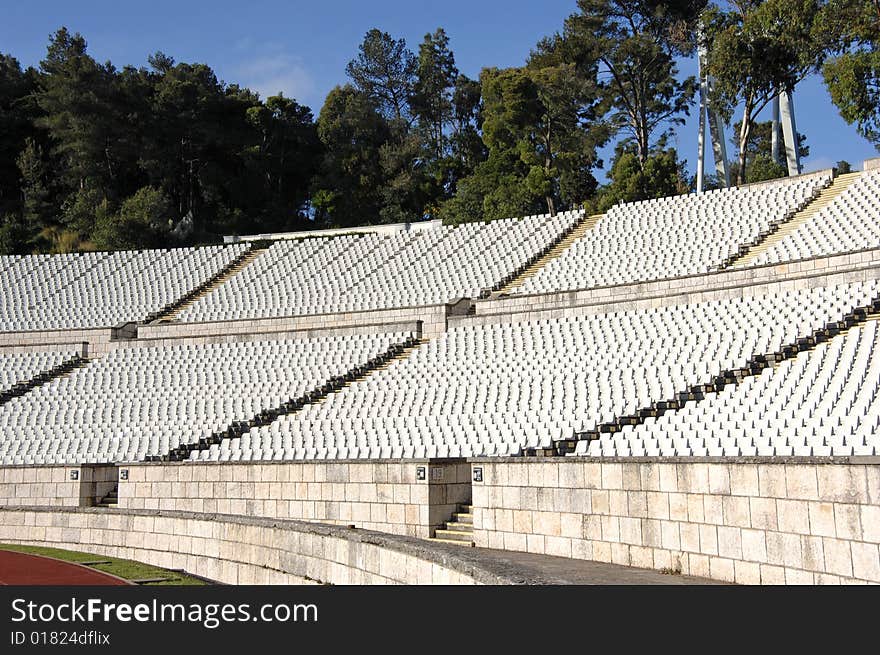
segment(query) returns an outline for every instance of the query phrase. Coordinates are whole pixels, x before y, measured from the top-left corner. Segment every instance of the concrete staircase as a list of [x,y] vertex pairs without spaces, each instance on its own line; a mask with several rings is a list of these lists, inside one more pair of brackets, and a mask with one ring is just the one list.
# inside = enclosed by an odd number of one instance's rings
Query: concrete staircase
[[861,175],[860,171],[841,175],[835,178],[832,184],[822,189],[818,196],[808,203],[787,220],[784,220],[773,226],[769,232],[761,237],[757,242],[746,247],[741,247],[739,252],[725,263],[721,268],[744,267],[752,265],[757,258],[807,222],[817,213],[834,201],[836,197],[852,184]]
[[429,540],[439,542],[450,543],[465,546],[474,546],[473,535],[473,519],[472,506],[468,504],[459,504],[457,512],[453,513],[451,521],[446,522],[444,528],[435,530],[435,535]]
[[288,400],[278,407],[263,410],[258,414],[247,420],[234,422],[225,428],[200,439],[195,443],[183,444],[163,455],[146,457],[146,461],[184,461],[190,458],[192,452],[210,449],[211,445],[219,445],[223,440],[240,438],[252,428],[268,425],[281,416],[293,414],[301,410],[305,406],[317,403],[357,381],[365,378],[377,371],[388,367],[393,361],[405,358],[423,342],[420,338],[410,337],[404,343],[394,344],[387,350],[368,361],[365,365],[356,367],[339,376],[329,379],[321,386],[313,389],[302,396]]
[[101,500],[96,503],[96,507],[109,508],[114,508],[118,506],[118,482]]
[[223,284],[229,279],[239,273],[267,250],[269,248],[260,248],[247,250],[234,260],[225,268],[187,294],[147,317],[146,322],[154,322],[165,323],[175,321],[182,312]]
[[608,422],[596,425],[593,429],[575,434],[573,438],[554,441],[554,449],[557,455],[568,455],[574,453],[578,441],[600,439],[601,434],[621,432],[625,425],[640,425],[649,417],[658,417],[669,411],[673,411],[683,408],[686,402],[702,400],[707,394],[722,391],[727,384],[738,384],[747,377],[761,374],[763,370],[769,367],[776,367],[780,362],[797,357],[798,353],[814,349],[819,344],[847,331],[854,326],[880,318],[880,295],[864,306],[857,307],[842,317],[840,321],[831,322],[807,335],[798,338],[793,342],[783,345],[780,350],[772,353],[753,355],[743,367],[725,370],[705,383],[698,384],[676,393],[674,398],[654,402],[650,405],[638,409],[634,414],[618,416]]
[[581,237],[595,225],[604,214],[584,216],[578,224],[545,252],[501,288],[493,297],[498,297],[511,294],[528,279],[533,276],[551,261],[559,256],[572,245],[574,241]]

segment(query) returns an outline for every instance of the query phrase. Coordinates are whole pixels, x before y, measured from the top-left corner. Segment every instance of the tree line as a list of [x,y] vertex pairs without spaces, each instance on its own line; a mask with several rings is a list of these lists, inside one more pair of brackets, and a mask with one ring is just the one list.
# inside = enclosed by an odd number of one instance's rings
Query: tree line
[[[708,44],[713,103],[726,122],[734,125],[734,181],[739,184],[786,175],[785,168],[769,156],[770,125],[758,118],[774,97],[814,73],[822,73],[831,100],[844,119],[880,148],[880,61],[875,47],[880,30],[880,0],[735,0],[716,5],[703,0],[578,0],[577,11],[564,20],[558,32],[537,42],[522,67],[483,69],[476,80],[460,72],[444,29],[427,34],[415,50],[380,29],[369,30],[345,71],[349,81],[331,90],[318,113],[281,94],[263,99],[252,90],[220,80],[208,65],[179,62],[159,51],[142,67],[98,63],[89,53],[85,38],[62,27],[52,36],[40,65],[24,69],[11,54],[0,54],[0,253],[18,253],[154,247],[216,241],[221,234],[271,232],[441,218],[449,224],[579,208],[600,212],[617,203],[686,192],[694,186],[670,138],[694,106],[699,81],[679,74],[678,62],[694,55],[700,33]],[[606,185],[595,176],[605,165],[598,153],[613,144]]]

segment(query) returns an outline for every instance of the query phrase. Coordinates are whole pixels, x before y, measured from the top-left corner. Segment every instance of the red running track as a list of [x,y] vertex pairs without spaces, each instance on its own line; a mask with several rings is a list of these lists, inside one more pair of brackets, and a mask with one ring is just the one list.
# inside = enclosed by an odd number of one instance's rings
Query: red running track
[[0,585],[126,585],[130,583],[118,577],[81,565],[52,558],[3,550],[0,550]]

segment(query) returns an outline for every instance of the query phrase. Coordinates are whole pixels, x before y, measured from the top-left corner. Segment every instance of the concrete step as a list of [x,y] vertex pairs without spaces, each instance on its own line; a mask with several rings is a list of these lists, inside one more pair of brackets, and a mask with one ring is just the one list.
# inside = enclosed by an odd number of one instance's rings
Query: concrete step
[[473,506],[469,504],[459,504],[459,509],[460,509],[462,513],[464,513],[472,515],[473,510]]
[[835,200],[837,196],[841,193],[860,176],[861,172],[857,172],[837,176],[831,184],[820,192],[819,196],[810,202],[798,212],[761,241],[753,245],[741,256],[732,262],[728,267],[744,267],[749,265],[765,252],[794,232],[808,221],[817,213]]
[[473,539],[473,531],[454,530],[444,529],[437,529],[435,532],[435,538],[448,539],[446,540],[469,541]]
[[452,522],[446,522],[446,529],[450,531],[458,532],[473,533],[473,524],[454,521]]
[[499,290],[498,295],[506,295],[512,293],[528,279],[534,275],[551,261],[559,256],[570,247],[573,242],[584,235],[587,231],[593,227],[603,215],[595,215],[585,216],[575,228],[558,243],[552,247],[549,251],[528,267],[519,275]]
[[246,252],[240,260],[220,273],[202,290],[193,297],[185,301],[162,316],[156,319],[156,322],[165,323],[175,321],[182,312],[209,294],[228,280],[242,271],[267,250],[267,248],[260,249],[252,249]]
[[444,543],[452,544],[461,546],[465,546],[474,547],[475,545],[473,541],[469,541],[454,539],[447,539],[435,537],[427,539],[430,541]]
[[473,524],[473,514],[468,512],[467,513],[461,512],[453,513],[453,519],[458,522],[468,524]]

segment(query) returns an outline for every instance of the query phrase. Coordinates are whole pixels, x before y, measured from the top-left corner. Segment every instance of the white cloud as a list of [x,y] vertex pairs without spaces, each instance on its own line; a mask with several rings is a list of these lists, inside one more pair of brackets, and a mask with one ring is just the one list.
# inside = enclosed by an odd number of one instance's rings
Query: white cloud
[[259,53],[244,58],[234,69],[234,78],[237,83],[259,93],[262,99],[281,93],[286,97],[295,99],[302,104],[311,104],[316,89],[315,82],[300,57],[282,51]]

